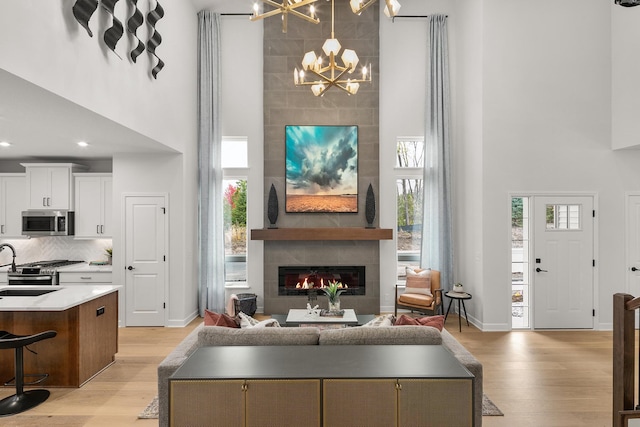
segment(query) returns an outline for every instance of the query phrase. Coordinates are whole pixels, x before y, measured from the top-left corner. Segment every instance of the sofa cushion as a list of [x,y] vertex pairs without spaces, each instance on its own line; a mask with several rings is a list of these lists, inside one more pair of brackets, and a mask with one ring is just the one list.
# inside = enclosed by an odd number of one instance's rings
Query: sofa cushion
[[321,330],[319,341],[320,345],[418,345],[422,344],[427,345],[440,345],[442,342],[440,333],[436,328],[420,326],[404,326],[400,327],[392,326],[383,326],[372,328],[355,327],[336,329],[329,329]]
[[224,313],[216,313],[205,308],[204,324],[207,326],[221,326],[235,328],[239,328],[240,326],[234,318]]
[[411,267],[406,267],[406,288],[404,292],[414,294],[422,294],[430,296],[432,295],[431,290],[431,269],[415,269]]
[[414,325],[429,326],[437,328],[440,331],[442,331],[444,324],[444,316],[440,315],[432,316],[424,316],[416,318],[411,317],[405,314],[401,314],[397,319],[395,323],[396,326],[409,325]]
[[407,287],[407,291],[399,296],[398,301],[402,303],[423,306],[427,307],[431,305],[435,298],[431,295],[418,294],[414,293],[409,293],[408,289]]
[[199,331],[198,340],[198,346],[238,346],[261,345],[317,345],[319,340],[319,333],[318,328],[311,327],[289,328],[254,328],[236,329],[213,326],[205,326]]

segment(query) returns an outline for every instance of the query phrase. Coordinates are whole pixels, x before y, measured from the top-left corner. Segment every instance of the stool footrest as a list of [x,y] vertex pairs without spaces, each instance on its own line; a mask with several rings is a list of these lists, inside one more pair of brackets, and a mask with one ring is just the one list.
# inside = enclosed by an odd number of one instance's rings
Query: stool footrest
[[[23,385],[26,386],[35,385],[40,383],[44,381],[49,376],[48,372],[43,374],[26,374],[22,377],[25,378],[39,378],[35,380],[30,382],[24,382]],[[16,378],[14,377],[2,385],[7,386],[15,386],[16,384],[15,380]]]

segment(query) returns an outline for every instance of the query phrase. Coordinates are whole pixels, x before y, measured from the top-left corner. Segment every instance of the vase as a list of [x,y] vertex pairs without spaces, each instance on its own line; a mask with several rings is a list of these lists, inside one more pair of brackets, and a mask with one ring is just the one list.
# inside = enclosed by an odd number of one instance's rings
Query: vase
[[375,217],[375,213],[376,209],[375,204],[375,198],[372,186],[370,183],[366,194],[365,207],[365,215],[367,223],[366,228],[375,228],[373,224]]
[[330,313],[331,312],[335,312],[340,311],[340,300],[339,298],[335,298],[332,302],[332,300],[329,300],[328,304]]
[[276,223],[278,216],[278,211],[279,209],[278,204],[278,200],[276,190],[274,185],[272,183],[269,193],[268,200],[267,213],[270,224],[269,223],[269,228],[277,228]]

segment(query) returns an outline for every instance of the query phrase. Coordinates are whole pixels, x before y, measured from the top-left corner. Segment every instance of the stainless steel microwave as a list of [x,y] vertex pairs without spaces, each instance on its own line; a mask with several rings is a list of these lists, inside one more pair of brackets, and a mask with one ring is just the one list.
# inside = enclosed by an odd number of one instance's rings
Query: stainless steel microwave
[[30,210],[22,212],[22,235],[33,236],[67,236],[74,235],[74,221],[75,217],[73,211],[63,210]]

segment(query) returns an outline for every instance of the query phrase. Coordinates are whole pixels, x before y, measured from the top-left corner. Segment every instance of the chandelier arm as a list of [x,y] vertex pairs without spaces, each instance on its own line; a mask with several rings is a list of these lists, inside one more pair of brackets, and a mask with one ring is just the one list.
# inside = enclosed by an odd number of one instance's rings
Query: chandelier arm
[[298,3],[294,3],[292,4],[289,2],[291,10],[304,6],[317,2],[319,0],[304,0]]
[[290,7],[286,5],[284,3],[276,3],[275,1],[269,0],[261,0],[262,2],[280,10],[281,11],[285,10]]
[[363,12],[366,9],[377,1],[378,0],[370,0],[359,7],[357,11],[356,11],[353,13],[359,14]]
[[250,21],[255,21],[270,17],[282,13],[282,10],[278,9],[277,9],[266,12],[259,15],[254,15],[250,16]]
[[313,18],[298,11],[292,9],[288,11],[290,12],[289,13],[295,16],[316,24],[320,22],[319,18]]

